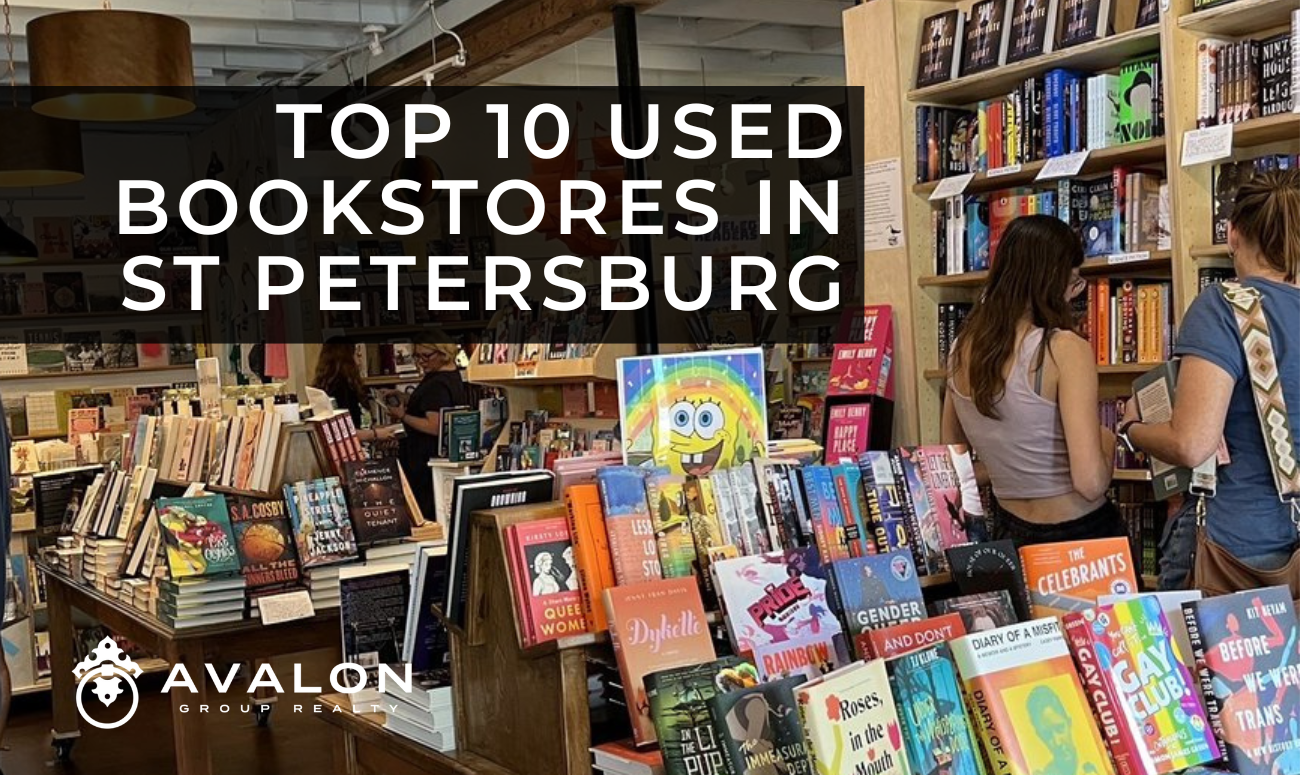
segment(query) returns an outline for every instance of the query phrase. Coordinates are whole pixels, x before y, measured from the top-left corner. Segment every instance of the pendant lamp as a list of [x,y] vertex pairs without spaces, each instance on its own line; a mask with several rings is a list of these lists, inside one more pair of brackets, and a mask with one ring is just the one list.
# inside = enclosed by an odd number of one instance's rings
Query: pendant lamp
[[195,109],[192,53],[189,24],[177,18],[159,14],[105,9],[101,10],[63,12],[38,17],[26,25],[34,111],[50,117],[88,121],[138,121],[162,119],[186,114]]
[[0,108],[0,187],[34,187],[74,182],[84,177],[80,128],[78,123],[49,118],[18,107],[18,92],[8,0],[0,0],[4,19],[4,37],[8,54],[7,73],[12,99],[12,107]]

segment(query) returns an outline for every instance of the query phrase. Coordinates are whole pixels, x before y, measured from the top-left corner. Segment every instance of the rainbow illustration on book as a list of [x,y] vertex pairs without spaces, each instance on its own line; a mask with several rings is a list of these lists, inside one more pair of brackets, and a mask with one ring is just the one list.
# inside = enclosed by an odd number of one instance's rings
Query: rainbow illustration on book
[[626,463],[633,465],[667,466],[671,473],[702,475],[716,469],[725,469],[763,455],[767,434],[764,363],[761,348],[751,348],[693,354],[626,358],[618,361],[620,413]]

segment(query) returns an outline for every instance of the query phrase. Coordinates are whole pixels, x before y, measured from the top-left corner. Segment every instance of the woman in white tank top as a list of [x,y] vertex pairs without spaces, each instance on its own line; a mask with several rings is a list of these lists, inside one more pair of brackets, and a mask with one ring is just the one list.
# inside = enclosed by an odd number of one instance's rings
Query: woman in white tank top
[[1098,382],[1093,347],[1076,333],[1070,302],[1087,288],[1077,271],[1084,259],[1079,236],[1054,216],[1036,215],[1014,219],[1001,238],[984,293],[963,326],[949,362],[947,390],[942,419],[942,442],[970,444],[982,462],[1000,504],[996,537],[1012,538],[1018,545],[1126,535],[1120,512],[1105,497],[1113,475],[1116,436],[1097,422]]

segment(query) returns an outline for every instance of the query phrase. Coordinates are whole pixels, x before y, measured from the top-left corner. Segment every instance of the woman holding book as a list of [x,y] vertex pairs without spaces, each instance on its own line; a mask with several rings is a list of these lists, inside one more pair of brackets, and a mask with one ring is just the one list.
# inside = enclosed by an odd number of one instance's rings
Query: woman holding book
[[427,463],[437,456],[439,444],[439,410],[467,405],[467,392],[456,362],[459,346],[434,332],[424,332],[414,339],[414,358],[424,375],[418,387],[411,393],[405,406],[390,408],[390,415],[403,424],[407,432],[401,439],[400,461],[420,509],[427,519],[433,519],[436,512],[432,479]]
[[986,289],[964,324],[949,361],[947,394],[942,415],[942,441],[970,445],[981,460],[1000,505],[995,538],[1009,538],[1021,545],[1127,535],[1121,514],[1106,496],[1113,474],[1115,436],[1097,422],[1098,380],[1092,346],[1075,332],[1071,301],[1087,288],[1078,271],[1083,261],[1081,240],[1067,225],[1054,217],[1038,215],[1018,218],[1009,225],[999,243]]
[[[1189,307],[1179,331],[1175,354],[1181,358],[1171,421],[1143,424],[1132,401],[1120,427],[1120,439],[1162,461],[1191,468],[1211,459],[1223,440],[1230,463],[1217,466],[1215,496],[1192,503],[1169,522],[1162,542],[1160,584],[1165,590],[1185,587],[1192,570],[1192,557],[1196,544],[1196,523],[1192,506],[1204,505],[1206,538],[1246,566],[1263,571],[1280,569],[1292,560],[1297,548],[1300,505],[1282,500],[1258,414],[1248,361],[1259,367],[1258,353],[1248,357],[1238,325],[1238,312],[1221,285],[1205,289]],[[1300,170],[1260,174],[1239,186],[1228,230],[1228,246],[1244,299],[1255,298],[1267,324],[1282,402],[1275,416],[1289,418],[1294,456],[1300,457],[1300,447],[1295,444],[1300,421]]]
[[395,434],[388,428],[363,428],[362,404],[366,396],[366,392],[355,357],[356,343],[346,337],[336,336],[325,341],[318,356],[316,368],[311,385],[323,391],[335,401],[337,408],[348,410],[360,441],[368,442],[391,439]]

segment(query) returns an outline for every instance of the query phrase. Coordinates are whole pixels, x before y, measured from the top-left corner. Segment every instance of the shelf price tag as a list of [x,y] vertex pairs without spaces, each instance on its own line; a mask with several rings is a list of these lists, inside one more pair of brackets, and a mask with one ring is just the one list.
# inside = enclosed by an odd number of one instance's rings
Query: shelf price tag
[[1183,138],[1181,165],[1187,167],[1231,157],[1233,146],[1233,124],[1224,124],[1185,132]]
[[1151,257],[1150,251],[1137,251],[1107,255],[1107,265],[1114,265],[1149,261]]
[[258,606],[261,623],[265,626],[303,619],[311,618],[316,614],[308,590],[298,590],[280,594],[261,597],[258,601]]
[[1036,177],[1036,181],[1043,181],[1077,176],[1082,170],[1090,154],[1089,149],[1056,157],[1047,160]]
[[962,194],[974,178],[974,172],[942,178],[929,197],[929,201],[938,201]]
[[524,361],[516,361],[514,365],[514,375],[516,379],[523,379],[536,378],[538,362],[535,360],[526,360]]
[[1021,164],[1016,164],[992,169],[988,170],[985,177],[992,178],[1015,174],[1019,173],[1021,170]]

